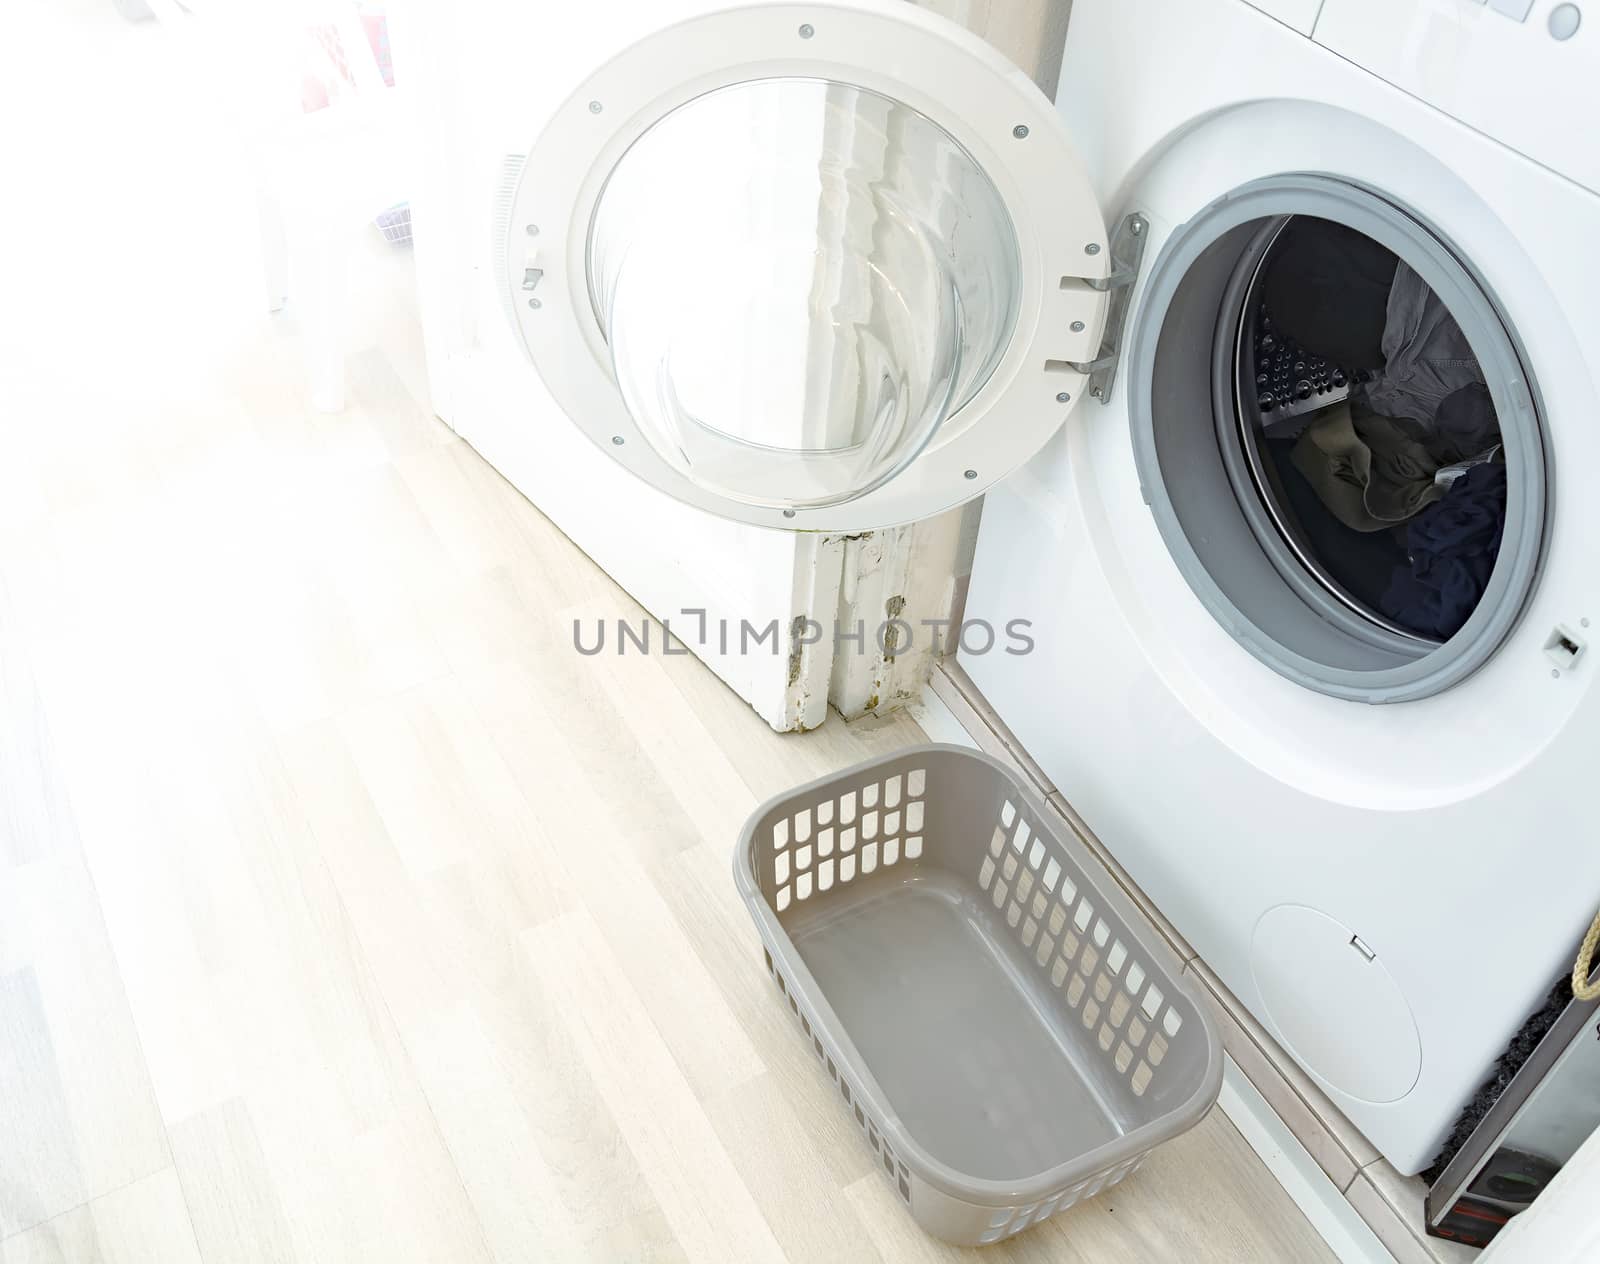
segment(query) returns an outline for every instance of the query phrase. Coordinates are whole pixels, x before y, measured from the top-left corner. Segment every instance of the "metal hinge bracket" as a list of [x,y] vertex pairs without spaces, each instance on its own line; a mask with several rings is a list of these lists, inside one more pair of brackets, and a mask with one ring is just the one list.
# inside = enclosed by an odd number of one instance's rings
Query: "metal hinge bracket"
[[1086,362],[1069,362],[1071,368],[1089,376],[1089,395],[1104,403],[1109,400],[1120,358],[1133,289],[1139,274],[1149,222],[1137,212],[1125,217],[1113,232],[1110,243],[1112,271],[1104,278],[1088,279],[1089,288],[1108,294],[1107,314],[1099,352],[1093,360]]

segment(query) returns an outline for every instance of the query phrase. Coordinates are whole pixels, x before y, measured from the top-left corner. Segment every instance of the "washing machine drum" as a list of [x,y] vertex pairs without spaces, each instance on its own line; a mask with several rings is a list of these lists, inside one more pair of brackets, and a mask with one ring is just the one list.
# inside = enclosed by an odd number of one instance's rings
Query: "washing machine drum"
[[611,457],[667,493],[727,517],[787,529],[857,531],[913,520],[966,501],[1034,454],[1093,383],[1116,266],[1098,203],[1056,112],[1034,85],[990,47],[958,26],[894,0],[839,5],[758,5],[702,15],[634,38],[557,109],[531,151],[510,164],[498,225],[497,262],[513,329],[562,408]]

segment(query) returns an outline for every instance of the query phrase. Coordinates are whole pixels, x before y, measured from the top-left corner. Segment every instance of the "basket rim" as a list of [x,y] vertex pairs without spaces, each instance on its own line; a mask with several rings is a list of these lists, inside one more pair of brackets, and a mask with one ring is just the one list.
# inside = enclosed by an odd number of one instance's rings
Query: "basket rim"
[[[1197,1124],[1219,1097],[1224,1065],[1222,1042],[1199,987],[1182,967],[1175,975],[1166,961],[1172,949],[1152,941],[1155,930],[1071,827],[1005,764],[982,750],[951,743],[926,743],[904,747],[839,769],[767,798],[751,812],[743,827],[733,855],[733,877],[768,952],[780,961],[791,992],[798,990],[819,1021],[813,1023],[813,1035],[831,1045],[836,1066],[846,1067],[872,1099],[880,1133],[913,1175],[949,1197],[983,1208],[1011,1207],[1044,1200],[1059,1190],[1128,1161]],[[1193,1092],[1180,1104],[1123,1135],[1025,1178],[1003,1179],[973,1176],[938,1158],[909,1132],[760,890],[753,867],[757,825],[787,801],[801,799],[827,785],[920,754],[934,753],[975,760],[997,772],[1040,821],[1048,822],[1057,841],[1071,854],[1097,898],[1112,906],[1148,960],[1147,972],[1186,997],[1200,1021],[1208,1052],[1206,1068]]]

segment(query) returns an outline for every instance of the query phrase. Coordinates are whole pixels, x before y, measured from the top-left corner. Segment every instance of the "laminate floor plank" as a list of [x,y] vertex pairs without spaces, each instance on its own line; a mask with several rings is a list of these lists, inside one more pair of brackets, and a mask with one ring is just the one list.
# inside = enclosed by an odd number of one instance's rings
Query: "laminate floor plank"
[[78,1206],[27,1231],[0,1240],[0,1264],[201,1264],[193,1228],[175,1168],[169,1166]]
[[592,920],[577,912],[529,931],[522,939],[536,976],[547,990],[559,998],[563,1018],[601,1094],[639,1164],[679,1242],[691,1259],[783,1260],[783,1252],[701,1106],[667,1052],[658,1043],[652,1023]]

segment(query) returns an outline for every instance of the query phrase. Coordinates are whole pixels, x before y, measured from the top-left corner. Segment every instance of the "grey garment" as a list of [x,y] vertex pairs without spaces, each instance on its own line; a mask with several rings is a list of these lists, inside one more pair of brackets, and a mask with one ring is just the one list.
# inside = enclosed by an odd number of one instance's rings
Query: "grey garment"
[[1383,531],[1402,523],[1444,495],[1446,488],[1434,483],[1438,464],[1409,425],[1376,415],[1354,416],[1347,401],[1319,415],[1297,441],[1290,455],[1295,468],[1304,476],[1326,508],[1339,522],[1363,534]]
[[1393,418],[1410,418],[1432,428],[1440,404],[1455,391],[1485,379],[1468,340],[1444,303],[1405,262],[1398,264],[1388,300],[1382,347],[1386,362],[1378,377],[1364,388],[1366,400],[1374,413]]
[[1481,382],[1473,382],[1452,393],[1442,401],[1436,412],[1433,429],[1427,441],[1430,452],[1444,465],[1466,461],[1500,445],[1501,435],[1496,412],[1487,386]]

